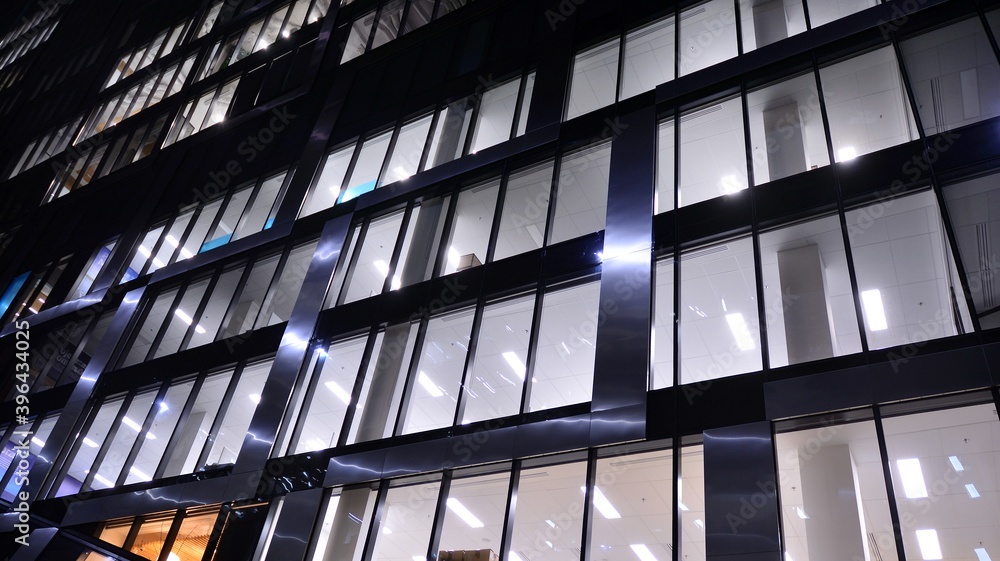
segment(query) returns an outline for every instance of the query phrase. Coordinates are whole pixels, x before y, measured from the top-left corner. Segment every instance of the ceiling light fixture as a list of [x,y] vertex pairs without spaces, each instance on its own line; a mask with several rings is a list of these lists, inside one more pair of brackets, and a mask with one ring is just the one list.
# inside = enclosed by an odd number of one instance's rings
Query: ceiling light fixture
[[524,380],[526,375],[526,366],[520,359],[515,352],[512,351],[502,352],[502,356],[514,371],[517,376],[522,380]]
[[905,496],[908,498],[926,498],[928,495],[919,459],[912,458],[897,460],[897,465],[903,484]]
[[631,544],[630,547],[636,555],[642,561],[658,561],[656,558],[645,544]]
[[484,527],[484,523],[482,522],[467,509],[458,499],[448,497],[446,505],[450,509],[466,523],[472,528],[480,528]]
[[418,381],[432,397],[442,397],[444,394],[436,384],[422,371],[419,371]]
[[852,146],[842,148],[837,151],[837,158],[840,162],[852,160],[858,156],[856,149]]
[[332,392],[345,404],[350,404],[350,395],[339,385],[334,381],[329,381],[325,383],[326,387]]
[[738,346],[741,351],[747,351],[755,349],[755,343],[744,318],[741,313],[726,314],[726,319],[732,332]]
[[870,331],[880,331],[888,328],[887,320],[881,295],[880,290],[876,289],[864,291],[861,294],[862,301],[868,321]]
[[916,535],[921,553],[922,557],[925,561],[939,560],[944,559],[938,538],[937,530],[932,529],[916,530]]

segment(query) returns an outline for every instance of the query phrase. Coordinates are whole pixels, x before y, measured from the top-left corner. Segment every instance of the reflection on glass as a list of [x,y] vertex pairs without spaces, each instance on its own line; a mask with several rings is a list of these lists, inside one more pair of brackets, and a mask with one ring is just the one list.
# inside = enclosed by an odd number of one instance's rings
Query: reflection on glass
[[743,51],[748,52],[757,48],[763,47],[807,30],[802,0],[740,0],[741,25],[743,46]]
[[363,551],[377,496],[376,490],[366,487],[335,491],[328,503],[320,525],[314,532],[318,533],[312,561],[325,561],[333,559],[340,561],[361,561]]
[[500,228],[493,258],[497,260],[540,248],[544,245],[545,226],[547,219],[549,199],[553,174],[553,162],[549,161],[539,165],[512,173],[507,180],[500,223]]
[[655,287],[653,317],[650,346],[651,352],[650,363],[652,378],[652,389],[658,389],[672,386],[674,382],[674,304],[674,263],[672,258],[656,261],[655,268]]
[[199,467],[197,462],[207,440],[213,438],[210,433],[233,375],[233,369],[208,376],[201,386],[188,416],[179,424],[174,437],[177,443],[166,462],[163,477],[169,477],[184,473],[190,473]]
[[366,369],[364,381],[359,399],[353,415],[353,420],[348,439],[348,443],[360,442],[385,438],[393,433],[419,326],[418,322],[392,325],[378,333],[370,360]]
[[679,530],[681,541],[680,558],[692,561],[706,561],[706,546],[705,523],[706,515],[704,449],[702,445],[683,447],[681,453],[681,472],[678,476],[678,497],[680,513]]
[[496,206],[496,201],[499,190],[500,180],[496,179],[487,183],[464,190],[459,195],[453,219],[452,230],[447,247],[444,266],[442,273],[447,274],[482,265],[486,260]]
[[493,146],[507,140],[511,137],[514,117],[521,80],[515,79],[485,91],[482,95],[471,147],[470,153],[474,154],[480,150]]
[[830,164],[819,100],[814,74],[809,73],[747,94],[748,114],[755,185],[779,179]]
[[567,120],[614,103],[618,78],[619,47],[620,41],[617,37],[611,40],[577,54],[574,61],[572,79],[566,118]]
[[142,428],[156,395],[156,391],[148,391],[134,397],[120,421],[115,434],[94,476],[89,485],[89,489],[101,489],[115,486],[123,467],[134,444],[142,433],[147,438],[157,438],[154,433],[151,437],[149,432],[143,432]]
[[611,142],[603,144],[564,156],[560,165],[559,178],[556,187],[556,207],[548,242],[554,244],[605,229],[611,150]]
[[317,373],[311,402],[303,409],[301,416],[301,431],[293,453],[309,452],[333,447],[337,444],[346,413],[351,401],[351,395],[361,364],[367,337],[361,337],[333,344],[326,350],[319,350],[318,355],[323,360],[321,371]]
[[377,182],[382,169],[382,165],[389,147],[392,131],[390,130],[380,135],[367,139],[362,147],[345,189],[342,194],[341,201],[346,202],[376,188]]
[[621,88],[621,100],[654,89],[657,85],[674,79],[675,50],[675,31],[673,15],[630,32],[626,35]]
[[798,561],[823,561],[834,551],[844,558],[895,560],[897,556],[875,426],[872,421],[841,425],[827,425],[819,428],[778,433],[775,438],[786,555]]
[[753,245],[749,237],[684,253],[681,258],[680,324],[680,384],[699,382],[758,370],[762,368],[753,250]]
[[189,513],[182,521],[167,559],[172,561],[176,558],[181,561],[202,559],[218,519],[219,507],[213,507],[193,515]]
[[416,173],[421,159],[433,116],[428,115],[418,120],[402,125],[393,148],[388,164],[379,185],[385,185],[404,180]]
[[341,193],[342,183],[354,152],[355,144],[333,152],[328,156],[315,186],[311,189],[308,201],[302,210],[299,216],[306,216],[334,205]]
[[653,209],[654,214],[660,214],[674,209],[675,163],[675,128],[673,118],[660,122],[658,127],[656,173],[656,184]]
[[474,315],[474,310],[467,310],[429,319],[415,373],[416,378],[411,385],[407,409],[403,422],[402,433],[407,434],[452,425],[456,406],[460,392]]
[[597,460],[593,499],[590,559],[653,559],[668,560],[672,558],[673,486],[674,482],[672,455],[669,450],[605,458]]
[[169,441],[177,424],[185,404],[194,385],[193,381],[176,384],[169,388],[164,398],[154,404],[152,424],[139,443],[139,449],[135,460],[131,467],[125,480],[125,485],[135,482],[152,480]]
[[394,487],[388,490],[381,514],[381,530],[374,536],[375,542],[370,558],[374,561],[390,561],[420,559],[425,558],[431,533],[440,485],[437,481],[420,485]]
[[[102,444],[112,428],[117,415],[124,402],[123,398],[106,400],[94,416],[90,426],[77,446],[77,450],[65,478],[61,483],[56,496],[62,496],[76,493],[80,490],[90,471]],[[112,487],[115,481],[96,479],[96,483],[105,487]]]
[[764,285],[765,309],[769,347],[770,367],[777,367],[858,352],[862,350],[839,218],[832,216],[760,235],[762,277]]
[[504,522],[510,476],[506,472],[488,475],[463,478],[456,477],[450,485],[441,533],[438,559],[443,559],[444,552],[490,550],[495,554],[499,553]]
[[685,9],[680,16],[679,75],[683,76],[708,67],[738,55],[735,6],[731,0],[709,0]]
[[135,335],[128,353],[123,362],[122,366],[127,366],[141,362],[145,359],[155,338],[161,327],[178,292],[178,288],[173,288],[159,294],[150,307],[147,315],[140,326],[135,328]]
[[[346,285],[346,292],[343,298],[345,304],[381,293],[390,269],[393,251],[403,220],[403,210],[395,213],[372,220],[366,231],[354,266]],[[394,277],[392,284],[399,286],[401,281]]]
[[972,330],[971,320],[945,234],[934,194],[928,191],[876,204],[847,212],[847,226],[857,277],[869,348],[878,349],[965,333]]
[[576,462],[523,470],[520,476],[509,559],[514,559],[514,552],[524,561],[544,559],[554,561],[575,561],[581,558],[578,550],[582,547],[584,495],[586,480],[586,462]]
[[810,22],[811,26],[814,28],[876,5],[878,4],[878,0],[807,0]]
[[235,463],[245,438],[255,411],[262,398],[262,391],[271,367],[271,361],[266,361],[245,367],[240,376],[228,408],[225,412],[217,434],[212,442],[207,461],[208,465],[222,465]]
[[739,97],[689,112],[680,117],[680,168],[677,206],[682,207],[706,200],[738,192],[748,187],[742,106]]
[[153,561],[158,559],[174,520],[174,513],[148,516],[140,527],[130,551],[140,557]]

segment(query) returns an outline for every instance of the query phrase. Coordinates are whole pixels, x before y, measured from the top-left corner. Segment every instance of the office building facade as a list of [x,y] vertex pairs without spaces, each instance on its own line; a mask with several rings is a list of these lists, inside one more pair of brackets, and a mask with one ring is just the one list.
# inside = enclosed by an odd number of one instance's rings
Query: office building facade
[[1000,2],[985,0],[714,0],[687,2],[580,0],[163,0],[153,2],[41,0],[5,5],[0,40],[0,362],[4,369],[0,415],[0,552],[15,560],[288,561],[534,560],[647,561],[1000,560],[1000,283],[992,275],[1000,266]]

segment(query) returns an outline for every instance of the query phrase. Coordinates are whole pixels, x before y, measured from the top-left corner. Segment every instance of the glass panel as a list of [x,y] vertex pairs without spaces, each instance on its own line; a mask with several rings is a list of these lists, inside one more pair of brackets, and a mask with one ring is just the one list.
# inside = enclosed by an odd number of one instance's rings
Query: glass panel
[[277,40],[280,28],[288,11],[287,5],[272,13],[254,49],[255,52],[266,48]]
[[191,114],[185,109],[184,116],[191,115],[186,120],[178,137],[178,141],[203,129],[204,122],[215,95],[215,90],[212,90],[202,95],[194,104]]
[[440,486],[438,482],[419,485],[393,488],[388,490],[382,512],[381,530],[375,534],[375,544],[370,558],[374,561],[388,561],[424,559],[427,553]]
[[928,136],[1000,115],[1000,67],[979,18],[973,18],[903,41],[900,45],[904,62],[924,131]]
[[826,559],[833,550],[845,558],[896,560],[897,556],[875,426],[872,421],[851,424],[824,426],[820,428],[777,434],[775,438],[786,555],[796,560],[813,561]]
[[209,285],[210,279],[206,278],[191,283],[185,290],[180,302],[169,319],[161,340],[152,357],[156,358],[177,352],[186,334],[190,329],[193,319]]
[[134,543],[131,548],[131,553],[135,554],[150,561],[156,561],[161,553],[166,537],[170,530],[173,523],[174,512],[168,514],[149,516],[142,524],[136,536]]
[[419,120],[403,125],[400,130],[386,169],[379,186],[386,185],[409,178],[417,172],[430,128],[433,115],[427,115]]
[[136,328],[136,334],[122,366],[128,366],[145,360],[155,337],[167,316],[178,292],[178,288],[174,288],[159,294],[150,309],[141,326]]
[[238,61],[254,52],[254,47],[260,34],[264,24],[264,17],[252,22],[246,30],[244,34],[238,49],[234,54],[232,62]]
[[679,75],[684,76],[731,58],[737,56],[737,47],[736,16],[732,0],[711,0],[685,9],[680,16],[680,32]]
[[654,194],[654,215],[674,209],[675,163],[675,126],[672,118],[659,123],[658,129],[656,173],[656,190]]
[[319,349],[318,355],[325,358],[321,371],[316,374],[313,397],[300,416],[301,430],[293,452],[295,454],[331,448],[337,445],[356,379],[360,370],[367,337],[361,337],[333,344],[326,350]]
[[683,114],[680,120],[680,168],[677,206],[683,207],[713,198],[735,193],[747,188],[746,153],[741,99],[735,98]]
[[533,356],[531,392],[528,407],[532,411],[591,401],[600,296],[600,281],[595,281],[567,289],[549,292],[544,295],[537,340]]
[[285,178],[285,172],[267,179],[261,184],[251,207],[244,215],[232,238],[237,239],[270,228],[272,219],[270,217]]
[[770,363],[771,368],[860,352],[862,348],[839,217],[831,216],[760,235],[760,249]]
[[312,561],[323,561],[334,559],[341,561],[361,561],[363,550],[376,500],[377,493],[373,489],[365,488],[343,490],[332,496],[327,506],[321,523],[317,529],[318,535]]
[[[369,225],[354,267],[347,282],[346,292],[343,297],[345,304],[381,293],[388,274],[395,242],[399,234],[403,218],[403,212],[401,211],[371,221]],[[398,284],[396,276],[393,280],[393,284]]]
[[364,144],[358,157],[347,186],[342,195],[341,202],[346,202],[376,188],[377,182],[390,142],[392,130],[368,139]]
[[918,136],[892,47],[888,46],[819,70],[830,124],[835,158],[837,162],[850,160],[855,157],[912,140]]
[[168,477],[192,472],[198,467],[197,462],[207,440],[215,438],[210,433],[233,375],[233,369],[211,375],[206,378],[199,391],[190,413],[182,422],[175,432],[176,445],[166,463],[163,476]]
[[310,192],[310,198],[299,215],[306,216],[334,205],[341,192],[342,183],[353,154],[355,145],[351,145],[330,154],[327,158],[317,183]]
[[[500,549],[510,476],[504,472],[490,475],[454,479],[450,486],[441,532],[438,559],[446,559],[445,552],[491,550],[495,555]],[[508,559],[515,559],[512,555]]]
[[475,126],[470,153],[474,154],[479,151],[508,140],[511,136],[513,122],[521,80],[514,79],[496,87],[487,90],[483,93]]
[[596,466],[596,485],[594,489],[591,537],[591,559],[654,559],[668,560],[672,558],[673,464],[670,450],[599,459]]
[[753,250],[751,238],[744,238],[685,253],[681,256],[680,329],[680,384],[699,382],[758,370],[762,368]]
[[255,411],[262,398],[262,391],[271,367],[271,361],[266,361],[245,367],[241,374],[230,403],[209,451],[207,462],[209,467],[235,463],[245,438]]
[[318,242],[312,242],[293,248],[290,252],[277,283],[268,293],[262,306],[262,310],[255,324],[255,328],[277,324],[288,320],[307,272]]
[[405,3],[404,0],[388,0],[382,7],[372,43],[372,48],[376,48],[396,38],[398,33],[401,21],[403,8]]
[[206,239],[209,230],[219,210],[222,206],[222,199],[218,199],[203,206],[199,214],[196,222],[185,242],[184,246],[181,251],[181,258],[189,258],[202,251],[203,243]]
[[216,507],[203,514],[186,516],[182,521],[175,540],[167,559],[174,561],[175,558],[182,561],[202,559],[216,525],[219,509]]
[[1000,315],[997,308],[1000,304],[1000,284],[995,283],[1000,267],[1000,257],[990,249],[1000,244],[997,237],[1000,232],[1000,205],[1000,176],[995,174],[968,180],[944,188],[944,196],[974,305],[982,328],[988,329],[1000,326]]
[[456,406],[461,388],[474,314],[474,309],[466,309],[459,312],[432,318],[428,322],[415,373],[416,378],[411,384],[409,398],[403,420],[402,435],[453,425]]
[[651,352],[652,389],[658,389],[673,386],[674,382],[674,283],[674,263],[672,257],[655,263],[655,287],[653,317],[650,346]]
[[807,0],[810,23],[813,28],[836,20],[878,4],[878,0]]
[[326,309],[336,306],[339,298],[342,292],[349,267],[351,258],[354,254],[358,243],[362,226],[361,224],[356,224],[351,229],[350,235],[347,241],[347,247],[342,249],[338,258],[338,263],[335,269],[326,297],[323,308]]
[[456,159],[463,155],[468,132],[471,123],[472,103],[468,98],[452,103],[437,112],[437,119],[425,168],[429,169]]
[[577,54],[574,61],[566,119],[568,120],[614,103],[618,80],[618,69],[620,40],[618,37]]
[[356,19],[353,23],[341,61],[342,64],[365,53],[373,25],[375,16],[375,12],[373,11]]
[[748,52],[757,48],[763,47],[807,30],[804,10],[801,0],[740,0],[741,25],[743,46],[743,51]]
[[611,153],[611,143],[607,142],[563,157],[560,167],[559,178],[556,188],[556,207],[548,243],[554,244],[591,233],[601,231],[605,228]]
[[264,298],[278,265],[280,255],[274,255],[260,259],[254,264],[249,277],[241,292],[237,301],[229,312],[229,317],[219,338],[223,339],[243,333],[252,329]]
[[288,37],[302,27],[305,23],[310,0],[297,0],[292,8],[292,12],[281,33],[283,37]]
[[227,115],[229,107],[240,79],[238,77],[226,83],[221,89],[218,98],[213,102],[211,112],[205,124],[202,128],[206,128],[223,121]]
[[152,424],[139,445],[139,451],[135,460],[128,473],[125,484],[130,484],[135,482],[152,480],[180,417],[183,408],[194,385],[193,381],[172,385],[163,399],[155,404],[156,409]]
[[927,191],[916,195],[890,200],[847,212],[847,222],[869,347],[877,349],[954,335],[971,331],[971,323],[942,225],[934,194]]
[[488,183],[462,191],[459,195],[453,220],[452,231],[448,242],[447,259],[444,266],[443,275],[478,266],[485,262],[489,245],[500,181],[496,179]]
[[[28,483],[27,478],[22,475],[28,474],[42,451],[59,417],[58,413],[41,420],[34,428],[34,432],[28,441],[27,457],[23,457],[19,442],[24,436],[11,434],[8,441],[0,449],[0,477],[6,476],[12,465],[16,465],[15,475],[8,479],[7,484],[0,495],[3,500],[13,503],[21,501],[16,499],[24,485]],[[27,461],[27,466],[22,465],[20,461]],[[0,429],[1,437],[5,429]],[[19,446],[16,451],[14,445]]]
[[[152,251],[160,237],[165,227],[161,226],[156,228],[149,230],[137,248],[132,260],[122,278],[121,282],[127,282],[138,277],[142,273],[147,261],[152,255]],[[155,267],[161,267],[166,264],[161,262]]]
[[[89,429],[79,444],[75,455],[64,479],[60,484],[56,496],[63,496],[79,492],[96,458],[100,448],[112,427],[119,410],[124,402],[123,398],[106,400],[100,407]],[[103,481],[95,476],[96,484],[110,487],[114,485],[114,481],[109,480]]]
[[407,33],[424,25],[430,22],[434,11],[435,0],[411,0],[406,19],[403,28],[403,33]]
[[755,184],[761,184],[827,165],[830,163],[815,77],[810,73],[749,93],[747,99]]
[[[174,220],[166,234],[157,252],[149,271],[151,272],[166,264],[172,263],[174,255],[188,225],[193,215],[193,211],[188,211],[181,214]],[[158,262],[163,265],[157,265]]]
[[684,447],[681,453],[681,472],[678,477],[679,481],[678,498],[681,512],[679,533],[681,538],[681,545],[680,556],[687,560],[696,561],[703,561],[707,558],[706,551],[706,538],[704,524],[706,512],[704,458],[703,445]]
[[118,547],[122,547],[134,522],[134,518],[130,518],[124,521],[109,523],[102,528],[98,538],[102,541],[109,543]]
[[[90,489],[99,489],[114,487],[128,456],[140,434],[148,413],[156,396],[156,391],[148,391],[134,397],[119,425],[116,433],[90,485]],[[145,439],[155,439],[156,435],[146,431]]]
[[206,344],[214,341],[227,310],[239,285],[244,269],[243,265],[222,273],[208,301],[204,310],[198,320],[189,342],[184,348],[191,348]]
[[384,438],[392,434],[396,421],[396,417],[416,339],[419,323],[391,325],[378,333],[371,359],[368,364],[362,389],[354,415],[354,420],[349,435],[348,444]]
[[499,231],[493,259],[497,260],[540,248],[544,245],[544,237],[553,172],[553,162],[549,161],[542,164],[514,172],[507,179]]
[[195,38],[199,38],[207,34],[213,27],[217,19],[223,5],[223,1],[220,1],[213,4],[206,13],[201,26],[196,34]]
[[555,561],[575,561],[579,559],[583,529],[584,490],[586,483],[586,462],[572,463],[525,470],[521,472],[518,491],[509,559],[515,559],[515,553],[524,561],[543,559]]
[[536,75],[533,70],[526,78],[525,82],[525,90],[519,107],[518,126],[515,136],[523,135],[526,131],[531,101],[532,99]]
[[626,99],[650,90],[663,83],[674,79],[674,33],[674,17],[669,16],[628,33],[625,37],[625,66],[622,72],[621,98]]

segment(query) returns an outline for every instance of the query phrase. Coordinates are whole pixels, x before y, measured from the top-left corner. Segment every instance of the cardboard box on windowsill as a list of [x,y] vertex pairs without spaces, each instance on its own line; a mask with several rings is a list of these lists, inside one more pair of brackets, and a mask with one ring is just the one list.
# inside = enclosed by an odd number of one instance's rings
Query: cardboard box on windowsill
[[490,549],[484,549],[480,550],[466,550],[444,551],[439,551],[438,561],[499,561],[498,555]]

